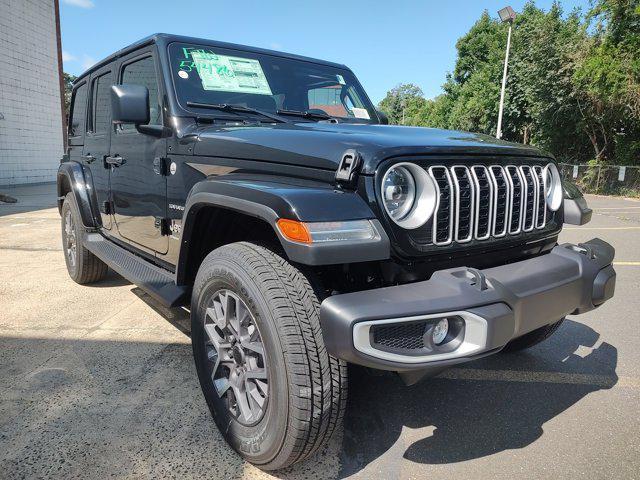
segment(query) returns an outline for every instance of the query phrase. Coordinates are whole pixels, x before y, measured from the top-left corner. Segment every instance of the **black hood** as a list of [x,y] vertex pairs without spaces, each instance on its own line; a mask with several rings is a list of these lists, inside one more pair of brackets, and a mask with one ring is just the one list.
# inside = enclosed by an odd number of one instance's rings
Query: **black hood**
[[354,148],[362,155],[364,162],[362,173],[373,174],[378,164],[385,159],[396,156],[428,154],[475,154],[534,156],[546,156],[533,147],[503,141],[481,134],[428,128],[362,124],[301,122],[272,125],[231,127],[223,126],[200,127],[197,131],[194,155],[250,159],[305,166],[330,170],[335,170],[345,150]]

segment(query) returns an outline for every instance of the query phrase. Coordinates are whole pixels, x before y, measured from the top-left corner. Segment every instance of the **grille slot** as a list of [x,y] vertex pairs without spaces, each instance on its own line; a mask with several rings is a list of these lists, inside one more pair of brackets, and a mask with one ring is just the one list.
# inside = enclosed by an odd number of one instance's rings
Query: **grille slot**
[[511,165],[506,167],[507,178],[510,184],[512,196],[511,205],[511,214],[508,231],[511,235],[520,233],[522,225],[522,220],[524,208],[523,196],[524,190],[523,182],[524,182],[519,170],[516,166]]
[[432,166],[427,170],[434,181],[438,191],[431,236],[434,245],[447,245],[453,242],[463,243],[475,240],[485,240],[545,228],[548,215],[544,192],[544,171],[542,166],[488,165],[475,165],[471,167],[456,165],[450,167],[442,166]]
[[509,214],[510,206],[510,197],[509,184],[504,169],[500,166],[491,166],[489,169],[494,186],[494,192],[493,201],[495,206],[494,211],[492,232],[494,237],[502,237],[506,235],[507,227],[507,218]]
[[540,166],[533,166],[532,169],[536,179],[537,183],[537,188],[538,200],[536,203],[537,212],[536,213],[536,228],[540,229],[545,227],[546,219],[546,207],[544,187],[543,171]]
[[537,210],[535,206],[537,195],[537,189],[535,177],[530,166],[521,166],[520,171],[523,176],[525,188],[524,193],[524,197],[525,206],[524,211],[523,230],[526,232],[532,231],[535,225]]
[[474,191],[469,170],[463,166],[453,166],[451,171],[454,183],[455,203],[455,240],[459,243],[469,242],[473,237],[473,228],[474,220],[473,216],[474,208]]
[[471,171],[474,183],[475,193],[475,224],[474,237],[479,240],[483,240],[489,238],[491,234],[492,220],[492,210],[493,204],[492,200],[494,188],[493,184],[489,177],[488,170],[483,166],[472,166]]
[[453,186],[448,169],[444,167],[431,167],[428,172],[434,180],[438,191],[436,197],[438,201],[434,215],[433,242],[436,245],[445,245],[451,243],[452,239],[453,225]]

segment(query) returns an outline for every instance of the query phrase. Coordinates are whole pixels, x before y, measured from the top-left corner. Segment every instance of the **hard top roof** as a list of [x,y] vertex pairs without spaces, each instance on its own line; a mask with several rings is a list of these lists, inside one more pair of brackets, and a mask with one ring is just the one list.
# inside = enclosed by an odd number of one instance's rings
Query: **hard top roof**
[[237,44],[186,36],[162,33],[156,33],[131,44],[119,50],[100,61],[78,76],[76,82],[81,79],[87,76],[92,72],[118,58],[128,54],[135,50],[150,44],[156,44],[160,47],[165,47],[169,44],[174,42],[189,43],[208,46],[230,49],[255,53],[265,54],[294,59],[341,68],[349,68],[344,65],[336,63],[288,53]]

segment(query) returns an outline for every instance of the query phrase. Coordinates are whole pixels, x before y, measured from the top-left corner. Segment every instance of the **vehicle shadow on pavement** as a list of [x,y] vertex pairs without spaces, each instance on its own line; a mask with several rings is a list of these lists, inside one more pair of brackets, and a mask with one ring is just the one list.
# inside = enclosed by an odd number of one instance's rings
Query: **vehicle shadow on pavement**
[[[543,436],[543,425],[594,391],[611,388],[616,382],[617,348],[599,340],[599,334],[589,327],[567,319],[553,337],[525,353],[496,355],[471,363],[466,367],[449,370],[439,377],[425,380],[411,387],[405,387],[397,376],[371,376],[360,370],[350,377],[349,402],[345,418],[345,430],[341,460],[341,478],[356,473],[388,451],[393,450],[393,456],[424,464],[449,464],[491,455],[505,450],[523,448]],[[385,478],[385,466],[375,466]]]

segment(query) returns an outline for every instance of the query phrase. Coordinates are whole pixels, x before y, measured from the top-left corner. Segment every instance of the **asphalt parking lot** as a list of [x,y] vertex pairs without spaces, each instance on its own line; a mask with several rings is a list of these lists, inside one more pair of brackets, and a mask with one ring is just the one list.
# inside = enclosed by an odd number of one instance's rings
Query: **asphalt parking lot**
[[[267,474],[245,463],[226,446],[209,415],[194,372],[186,315],[158,307],[139,289],[112,273],[99,284],[82,287],[69,280],[62,255],[54,186],[46,185],[0,190],[19,199],[17,205],[0,204],[0,478],[76,478],[131,477],[270,478]],[[344,435],[335,437],[327,449],[312,459],[276,476],[280,478],[422,478],[437,479],[544,478],[631,479],[640,477],[640,201],[591,196],[587,199],[595,211],[593,221],[585,227],[567,227],[560,240],[580,243],[597,236],[616,246],[617,296],[598,310],[568,319],[551,339],[523,354],[498,354],[408,388],[394,377],[355,376],[352,382]]]

